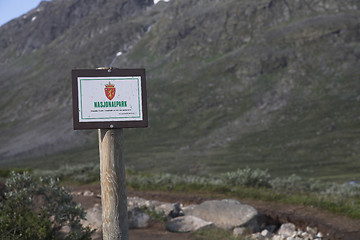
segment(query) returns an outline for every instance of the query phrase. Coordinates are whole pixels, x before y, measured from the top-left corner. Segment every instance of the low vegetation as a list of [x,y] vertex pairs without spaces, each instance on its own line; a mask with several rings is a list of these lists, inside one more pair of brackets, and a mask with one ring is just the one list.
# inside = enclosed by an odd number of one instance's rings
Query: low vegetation
[[[296,175],[292,175],[284,178],[272,177],[267,171],[258,169],[247,168],[239,169],[233,172],[228,172],[216,175],[207,176],[191,175],[178,175],[167,173],[157,173],[155,174],[135,171],[128,169],[126,174],[128,189],[143,190],[154,190],[180,192],[191,192],[213,194],[221,194],[227,197],[245,199],[253,199],[265,201],[273,201],[287,204],[291,204],[312,206],[338,214],[345,215],[356,219],[360,219],[360,184],[355,182],[338,183],[332,182],[326,182],[314,179],[305,179]],[[64,167],[54,171],[34,170],[33,174],[38,177],[45,176],[51,176],[51,179],[59,179],[64,184],[83,184],[99,182],[99,164],[89,164],[72,167]],[[56,191],[62,191],[55,180],[45,180],[49,178],[40,178],[40,189],[46,189],[56,195]],[[35,189],[36,181],[25,174],[27,183],[29,189]],[[31,207],[24,200],[25,208]],[[56,190],[50,190],[50,186],[54,186]],[[79,212],[77,219],[81,218],[81,212]],[[2,169],[2,173],[6,176],[6,171]],[[37,217],[43,217],[39,211]],[[10,207],[2,204],[2,208]],[[2,215],[7,213],[2,210]],[[30,184],[31,180],[35,182]],[[60,199],[54,199],[56,202]],[[18,168],[17,171],[22,172]]]
[[58,240],[62,239],[71,240],[82,240],[91,239],[92,232],[88,227],[84,228],[80,222],[80,220],[85,218],[85,213],[81,206],[72,201],[72,195],[59,185],[59,181],[51,177],[45,177],[35,178],[27,172],[21,173],[12,172],[5,185],[5,190],[1,191],[0,200],[0,233],[1,239],[37,239]]
[[[312,206],[320,208],[334,213],[346,215],[360,220],[360,184],[355,182],[338,183],[321,181],[316,179],[306,179],[296,175],[292,175],[284,178],[273,177],[265,170],[247,168],[239,169],[233,172],[228,172],[216,175],[207,176],[191,175],[178,175],[167,173],[158,173],[154,174],[134,171],[130,169],[127,170],[127,186],[129,189],[144,190],[151,190],[174,191],[223,194],[230,197],[254,199],[266,201],[274,201],[289,204],[294,204]],[[36,171],[33,173],[40,176],[46,175],[58,178],[65,184],[81,184],[99,182],[99,164],[89,164],[76,166],[71,168],[66,166],[55,171]]]
[[296,175],[292,175],[286,178],[272,178],[265,170],[245,168],[211,177],[189,176],[185,175],[181,176],[169,174],[152,174],[136,173],[128,171],[127,181],[128,187],[141,190],[153,190],[176,191],[221,193],[233,197],[255,199],[259,200],[283,202],[283,203],[313,206],[339,214],[343,214],[355,218],[360,219],[360,185],[354,182],[342,183],[344,184],[323,182],[313,179],[304,179]]

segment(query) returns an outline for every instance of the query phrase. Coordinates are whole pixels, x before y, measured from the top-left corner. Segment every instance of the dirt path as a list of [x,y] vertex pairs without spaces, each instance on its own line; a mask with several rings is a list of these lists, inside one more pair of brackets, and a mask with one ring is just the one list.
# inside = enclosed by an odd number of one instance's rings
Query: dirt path
[[[240,202],[248,204],[254,207],[260,212],[273,218],[281,222],[291,222],[304,229],[308,226],[315,227],[324,234],[324,239],[333,240],[360,240],[360,221],[352,219],[348,217],[335,215],[318,209],[306,206],[301,206],[287,205],[279,203],[250,200],[238,199]],[[137,196],[146,199],[157,200],[172,203],[178,202],[185,205],[194,204],[198,204],[206,200],[213,199],[223,199],[227,197],[216,194],[191,194],[150,191],[140,192],[142,191],[128,191],[128,196]],[[165,230],[164,226],[154,223],[150,228],[144,229],[130,230],[130,235],[132,240],[154,239],[167,240],[186,240],[190,239],[190,234],[186,234],[170,233]],[[86,210],[91,207],[96,203],[100,203],[101,199],[95,196],[100,194],[100,185],[88,185],[86,186],[79,186],[73,187],[73,191],[78,192],[83,192],[87,190],[95,193],[93,197],[79,196],[75,196],[75,201],[80,202]]]
[[160,223],[155,223],[148,228],[146,229],[130,229],[129,231],[129,235],[131,240],[190,240],[191,238],[189,233],[173,233],[166,231],[165,227]]

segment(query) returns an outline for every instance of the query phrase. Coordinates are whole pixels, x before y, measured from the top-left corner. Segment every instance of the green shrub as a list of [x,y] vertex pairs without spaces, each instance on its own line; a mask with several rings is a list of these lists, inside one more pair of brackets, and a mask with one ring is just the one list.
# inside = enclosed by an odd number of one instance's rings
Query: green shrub
[[28,168],[0,168],[0,178],[6,178],[10,177],[12,172],[18,173],[31,172],[32,172],[32,169]]
[[51,176],[55,178],[58,178],[63,182],[69,183],[86,184],[100,181],[100,165],[98,164],[82,164],[78,165],[70,166],[66,165],[56,170],[42,171],[38,172],[37,174],[41,176],[47,175]]
[[280,192],[288,193],[301,192],[308,190],[308,187],[305,182],[302,181],[302,178],[294,174],[286,178],[276,178],[270,181],[271,186],[275,191]]
[[53,239],[51,229],[51,222],[42,214],[37,214],[27,208],[18,207],[19,211],[13,211],[11,210],[17,207],[13,204],[9,204],[1,209],[0,220],[1,223],[0,232],[2,239]]
[[150,216],[152,220],[155,220],[164,223],[166,223],[167,219],[167,217],[164,211],[156,211],[154,206],[151,207],[143,206],[141,208],[144,212]]
[[247,167],[244,169],[239,169],[235,172],[229,172],[225,173],[220,176],[223,181],[227,184],[234,186],[258,187],[265,187],[269,188],[270,186],[270,181],[271,177],[267,170],[253,169]]
[[[40,178],[38,182],[27,172],[21,174],[12,172],[11,176],[6,182],[6,190],[4,195],[4,199],[0,202],[0,235],[6,239],[51,239],[82,240],[91,239],[92,231],[88,228],[83,228],[79,221],[85,217],[85,213],[81,206],[72,201],[72,195],[66,191],[64,187],[59,186],[58,181],[50,177]],[[59,232],[64,226],[68,226],[72,230],[68,234]]]
[[344,198],[360,198],[360,185],[358,184],[351,184],[347,183],[341,184],[332,183],[330,186],[320,193],[320,194],[334,196],[332,195],[340,196]]

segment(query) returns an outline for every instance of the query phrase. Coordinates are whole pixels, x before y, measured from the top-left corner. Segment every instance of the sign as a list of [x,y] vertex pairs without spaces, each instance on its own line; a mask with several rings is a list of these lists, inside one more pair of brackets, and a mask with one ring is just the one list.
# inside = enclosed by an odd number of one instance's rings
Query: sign
[[148,127],[146,95],[146,84],[145,69],[116,69],[110,68],[108,69],[80,69],[72,70],[73,102],[73,117],[75,130],[84,129],[128,128],[135,127]]

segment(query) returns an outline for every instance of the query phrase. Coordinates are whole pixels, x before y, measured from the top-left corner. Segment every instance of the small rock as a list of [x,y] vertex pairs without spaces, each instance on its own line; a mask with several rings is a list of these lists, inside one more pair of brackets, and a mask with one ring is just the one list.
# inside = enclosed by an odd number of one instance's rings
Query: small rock
[[287,237],[286,240],[302,240],[300,238],[294,237]]
[[315,236],[318,238],[323,238],[323,234],[321,232],[317,232],[319,233]]
[[258,240],[265,240],[265,237],[263,236],[259,233],[255,233],[251,234],[251,239]]
[[266,238],[269,238],[273,235],[266,229],[262,231],[261,234],[263,236]]
[[290,237],[294,236],[295,233],[296,235],[296,229],[294,224],[292,223],[284,223],[286,224],[282,224],[278,232],[279,235],[282,235],[286,237]]
[[191,232],[210,227],[214,226],[215,225],[211,222],[207,222],[202,219],[199,218],[194,216],[181,216],[183,217],[179,217],[172,219],[168,222],[167,223],[166,227],[169,231],[174,232]]
[[246,230],[246,228],[242,227],[236,227],[238,228],[234,228],[233,231],[233,235],[236,237],[244,234]]
[[94,194],[94,193],[88,190],[84,192],[83,195],[84,196],[93,196]]
[[303,232],[299,235],[301,238],[308,239],[309,235],[307,232]]
[[307,228],[306,226],[306,232],[307,232],[312,235],[315,236],[316,236],[316,235],[318,231],[316,227],[314,228],[312,228],[308,226]]

